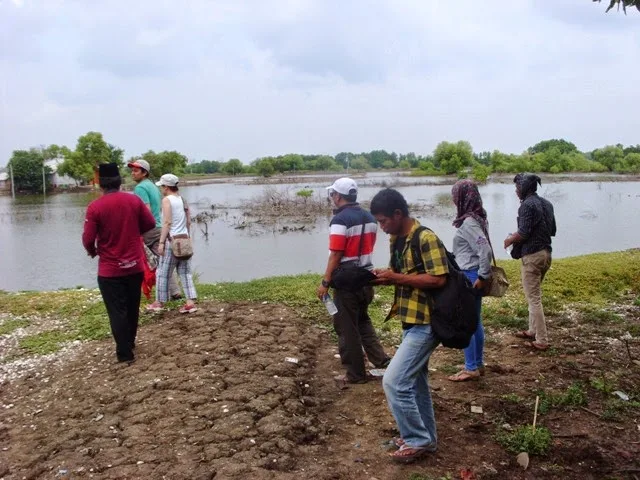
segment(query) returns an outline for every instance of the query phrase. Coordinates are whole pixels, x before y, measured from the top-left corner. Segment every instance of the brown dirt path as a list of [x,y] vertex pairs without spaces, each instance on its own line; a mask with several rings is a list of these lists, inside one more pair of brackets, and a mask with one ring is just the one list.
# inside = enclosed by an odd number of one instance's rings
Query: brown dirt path
[[[514,457],[497,444],[493,436],[500,425],[520,426],[532,422],[534,393],[541,388],[562,392],[576,381],[586,382],[604,372],[625,372],[616,388],[640,395],[640,367],[627,361],[624,348],[578,326],[554,327],[558,348],[544,355],[531,353],[512,337],[494,332],[487,344],[488,375],[476,383],[452,384],[445,376],[461,358],[461,352],[440,349],[434,354],[431,375],[440,442],[438,452],[414,465],[400,466],[389,463],[387,441],[397,433],[380,384],[371,382],[338,392],[331,378],[341,370],[333,341],[326,331],[299,318],[293,310],[277,304],[226,304],[206,302],[195,315],[183,316],[168,311],[140,330],[136,362],[130,366],[114,363],[113,340],[78,344],[75,357],[62,367],[54,363],[40,371],[0,385],[0,477],[8,480],[60,478],[62,470],[71,478],[217,479],[236,478],[269,479],[427,479],[460,478],[460,469],[469,467],[479,479],[565,479],[640,478],[640,415],[637,410],[627,410],[611,422],[602,416],[612,396],[588,389],[588,411],[581,408],[554,408],[539,417],[538,423],[551,429],[555,437],[549,456],[533,458],[526,472],[516,465]],[[484,414],[470,413],[471,404],[482,406]],[[286,361],[287,356],[299,359],[298,364]]]

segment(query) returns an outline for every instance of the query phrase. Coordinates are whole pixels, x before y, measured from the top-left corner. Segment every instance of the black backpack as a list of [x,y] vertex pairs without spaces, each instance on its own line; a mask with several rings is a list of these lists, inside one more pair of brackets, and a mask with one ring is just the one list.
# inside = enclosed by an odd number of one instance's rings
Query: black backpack
[[[455,260],[455,256],[445,248],[449,272],[447,276],[447,282],[443,287],[436,289],[425,289],[429,303],[431,327],[435,335],[445,347],[463,349],[469,346],[471,338],[477,329],[478,316],[476,306],[477,293],[471,283],[460,269]],[[414,265],[418,274],[426,273],[421,254],[420,233],[428,228],[420,225],[416,230],[411,240],[410,247]]]

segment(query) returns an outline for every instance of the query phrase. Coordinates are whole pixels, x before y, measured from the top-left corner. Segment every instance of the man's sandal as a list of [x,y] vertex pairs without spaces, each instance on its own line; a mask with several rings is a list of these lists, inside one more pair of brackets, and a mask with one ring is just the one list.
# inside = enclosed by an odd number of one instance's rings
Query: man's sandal
[[473,371],[463,370],[453,375],[448,377],[448,380],[455,382],[474,381],[479,379],[481,375],[478,370]]
[[433,447],[411,447],[405,444],[403,444],[398,450],[389,455],[393,461],[399,463],[410,463],[415,461],[421,458],[430,453],[433,453],[437,450]]
[[549,345],[548,344],[544,344],[534,341],[530,342],[526,342],[527,346],[539,351],[545,351],[549,349]]
[[515,337],[527,340],[534,340],[535,342],[535,334],[531,334],[526,330],[522,330],[524,331],[519,331],[515,333],[514,334]]

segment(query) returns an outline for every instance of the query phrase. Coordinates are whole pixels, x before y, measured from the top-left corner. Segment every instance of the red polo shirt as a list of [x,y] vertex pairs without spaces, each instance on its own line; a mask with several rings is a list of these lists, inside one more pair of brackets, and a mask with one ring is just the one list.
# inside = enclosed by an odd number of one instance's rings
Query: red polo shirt
[[154,217],[144,203],[135,195],[118,191],[106,193],[90,204],[87,209],[82,240],[85,250],[93,257],[99,255],[98,276],[105,277],[118,277],[138,273],[143,271],[144,252],[142,246],[141,235],[145,232],[154,228],[156,223]]

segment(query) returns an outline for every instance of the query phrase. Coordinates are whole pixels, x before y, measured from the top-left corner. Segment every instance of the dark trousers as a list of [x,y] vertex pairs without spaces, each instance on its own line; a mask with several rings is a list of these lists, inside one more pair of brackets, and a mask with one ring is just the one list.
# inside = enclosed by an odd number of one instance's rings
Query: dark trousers
[[378,368],[386,366],[389,358],[384,352],[368,314],[368,307],[373,299],[373,288],[367,287],[354,292],[343,290],[335,290],[335,302],[338,312],[333,316],[334,328],[338,337],[339,352],[341,360],[347,371],[347,378],[351,381],[366,380],[366,370],[364,361],[363,348],[369,360]]
[[134,359],[133,351],[138,327],[140,303],[141,297],[141,286],[143,279],[143,272],[120,277],[98,277],[98,285],[106,307],[110,322],[111,329],[116,345],[116,354],[119,361],[128,361]]

